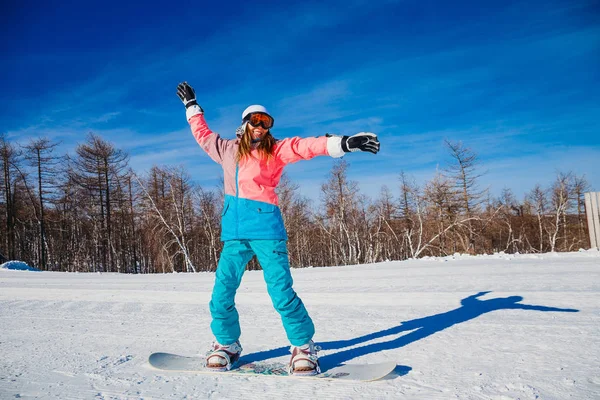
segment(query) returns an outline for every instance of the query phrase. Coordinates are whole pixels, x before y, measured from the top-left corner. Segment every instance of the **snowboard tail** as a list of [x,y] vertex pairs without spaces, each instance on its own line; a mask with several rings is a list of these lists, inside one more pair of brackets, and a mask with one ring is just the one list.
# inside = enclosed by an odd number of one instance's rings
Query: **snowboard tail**
[[315,375],[294,375],[289,373],[287,364],[279,362],[270,362],[266,361],[245,363],[241,360],[228,371],[213,371],[205,367],[205,356],[199,356],[189,357],[168,353],[152,353],[149,358],[150,365],[155,368],[161,370],[210,374],[258,375],[289,377],[308,379],[343,380],[350,381],[371,381],[383,378],[390,373],[396,368],[396,362],[386,362],[374,364],[350,364],[338,366],[321,372]]

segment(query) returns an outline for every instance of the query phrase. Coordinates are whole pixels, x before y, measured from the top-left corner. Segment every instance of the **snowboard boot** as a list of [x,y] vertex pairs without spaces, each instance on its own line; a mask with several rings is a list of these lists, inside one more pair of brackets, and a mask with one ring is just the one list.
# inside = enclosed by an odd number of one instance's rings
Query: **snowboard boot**
[[299,376],[303,375],[308,376],[315,375],[321,372],[320,370],[317,352],[321,350],[320,346],[316,346],[312,340],[303,346],[291,346],[290,350],[292,354],[289,366],[289,373],[295,375]]
[[239,360],[242,350],[243,350],[239,341],[237,341],[231,344],[224,346],[215,341],[211,350],[206,354],[206,367],[211,370],[221,372],[230,370],[235,363]]

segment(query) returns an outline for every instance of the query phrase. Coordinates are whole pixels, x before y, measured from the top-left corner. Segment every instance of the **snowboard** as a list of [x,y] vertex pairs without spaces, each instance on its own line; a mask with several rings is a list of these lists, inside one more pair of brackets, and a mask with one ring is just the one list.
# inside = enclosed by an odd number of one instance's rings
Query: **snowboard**
[[307,376],[288,374],[288,365],[280,362],[270,362],[266,361],[245,363],[241,359],[231,370],[222,372],[214,371],[205,368],[205,356],[193,356],[191,357],[168,353],[154,353],[149,356],[149,364],[153,367],[160,370],[213,374],[252,375],[260,375],[312,379],[358,381],[372,381],[380,379],[391,373],[396,367],[396,362],[387,362],[372,364],[350,364],[338,366],[324,371],[317,375]]

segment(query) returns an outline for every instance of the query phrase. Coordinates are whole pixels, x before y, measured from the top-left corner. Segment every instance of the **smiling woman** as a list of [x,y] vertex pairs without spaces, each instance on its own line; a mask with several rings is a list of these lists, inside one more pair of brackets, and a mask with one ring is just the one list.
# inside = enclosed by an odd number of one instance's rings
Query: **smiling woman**
[[236,158],[237,162],[250,156],[254,146],[259,155],[268,159],[273,159],[273,151],[275,144],[275,140],[270,131],[274,124],[274,120],[269,113],[266,108],[260,105],[252,105],[245,109],[242,115],[243,124],[237,130],[237,136],[240,140],[239,146]]
[[217,340],[207,358],[207,367],[219,371],[229,370],[239,358],[242,350],[239,340],[241,331],[234,299],[247,263],[255,254],[263,269],[268,291],[274,306],[281,316],[286,333],[291,345],[290,373],[301,375],[312,375],[320,372],[317,353],[319,349],[312,340],[315,330],[313,323],[304,305],[292,287],[293,282],[290,270],[287,246],[287,235],[279,207],[276,189],[286,165],[318,156],[340,157],[349,152],[363,151],[375,154],[379,151],[379,142],[376,134],[363,132],[350,136],[324,136],[313,138],[296,137],[277,140],[270,134],[275,120],[263,105],[251,105],[243,111],[241,124],[237,131],[236,139],[226,140],[210,130],[204,118],[204,112],[197,102],[195,93],[191,86],[185,82],[178,85],[177,94],[186,107],[186,115],[195,139],[211,158],[223,167],[225,187],[225,200],[222,215],[222,231],[221,238],[225,243],[220,257],[210,304],[212,318],[211,329]]

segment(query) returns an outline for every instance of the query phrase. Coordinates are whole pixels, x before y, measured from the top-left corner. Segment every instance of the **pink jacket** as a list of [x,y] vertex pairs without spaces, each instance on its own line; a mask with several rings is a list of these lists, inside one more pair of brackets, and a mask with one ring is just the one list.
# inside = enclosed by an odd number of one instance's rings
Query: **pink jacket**
[[[278,197],[275,190],[280,180],[285,165],[302,160],[307,160],[320,155],[329,155],[340,158],[344,153],[341,148],[341,137],[287,138],[276,142],[272,159],[268,161],[254,157],[248,157],[237,163],[236,158],[240,139],[224,139],[210,130],[204,118],[202,110],[197,105],[187,109],[186,113],[193,135],[198,143],[214,161],[222,165],[224,173],[224,186],[225,192],[221,228],[221,240],[255,240],[259,239],[278,240],[287,240],[287,235],[278,203]],[[257,150],[253,150],[250,154],[256,156]]]
[[[212,159],[223,166],[225,194],[242,198],[278,205],[278,198],[275,190],[280,180],[284,167],[288,164],[322,155],[330,155],[334,157],[340,157],[344,154],[340,145],[340,137],[323,137],[305,138],[295,137],[283,139],[276,142],[273,160],[268,161],[254,157],[247,157],[239,162],[236,178],[236,156],[239,144],[239,139],[223,139],[217,134],[211,131],[206,122],[202,113],[191,116],[188,120],[193,134],[197,142]],[[256,150],[252,150],[252,154],[256,155]]]

